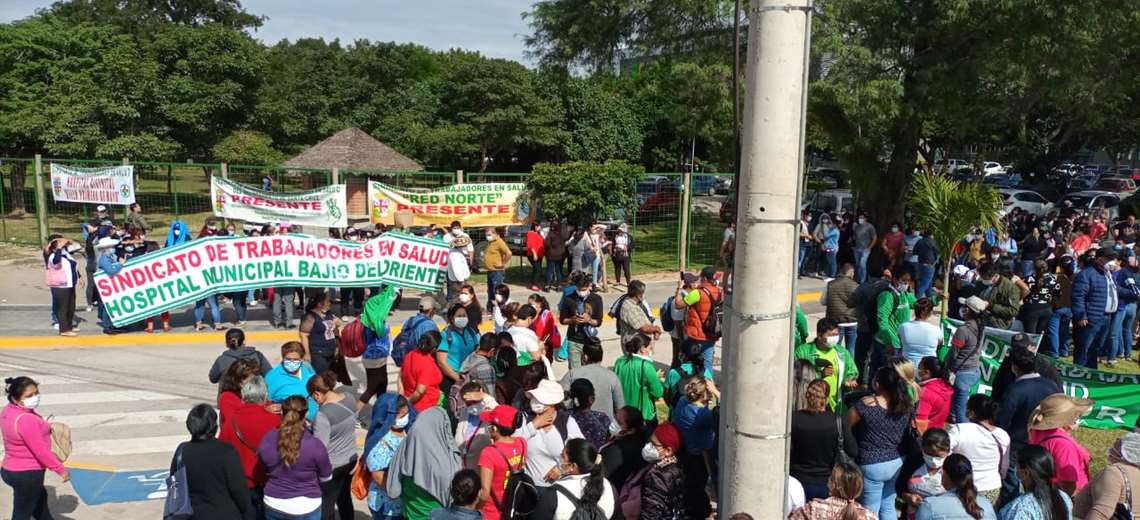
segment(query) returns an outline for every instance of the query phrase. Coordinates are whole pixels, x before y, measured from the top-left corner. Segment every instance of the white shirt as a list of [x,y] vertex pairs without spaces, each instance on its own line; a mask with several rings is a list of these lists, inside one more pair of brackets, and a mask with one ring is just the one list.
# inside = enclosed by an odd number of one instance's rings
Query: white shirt
[[512,338],[516,352],[529,352],[533,360],[536,361],[542,356],[542,346],[535,332],[529,328],[513,325],[506,329]]
[[629,238],[624,234],[619,234],[621,235],[616,235],[613,242],[614,246],[614,251],[627,252],[628,250]]
[[471,274],[467,258],[467,254],[464,248],[453,248],[449,249],[447,272],[449,281],[463,282],[467,280]]
[[785,511],[793,511],[805,505],[806,501],[805,493],[801,483],[796,479],[789,475],[788,478],[788,488],[785,506]]
[[[616,505],[616,499],[611,483],[603,478],[603,492],[597,504],[606,518],[612,518]],[[572,495],[580,500],[588,475],[571,475],[559,479],[555,484],[566,489]],[[551,488],[549,492],[557,494],[558,500],[557,506],[554,517],[555,520],[569,520],[575,509],[574,505],[560,492]]]
[[1006,473],[1009,460],[1010,438],[1007,432],[1000,428],[995,428],[992,432],[977,423],[960,423],[948,427],[952,452],[961,454],[971,461],[974,472],[974,481],[978,491],[987,491],[1001,488],[1002,478]]
[[[557,428],[552,424],[548,429],[540,430],[535,429],[532,422],[526,422],[514,435],[523,438],[527,441],[526,473],[535,481],[536,486],[545,487],[552,485],[545,478],[548,472],[557,465],[561,463],[561,457],[565,444]],[[577,438],[584,438],[577,423],[572,417],[567,417],[567,440]]]

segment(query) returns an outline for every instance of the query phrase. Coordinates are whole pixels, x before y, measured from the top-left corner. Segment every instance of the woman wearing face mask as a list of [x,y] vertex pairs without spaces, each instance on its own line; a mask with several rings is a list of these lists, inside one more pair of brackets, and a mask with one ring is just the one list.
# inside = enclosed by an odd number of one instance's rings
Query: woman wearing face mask
[[906,504],[906,513],[905,518],[913,519],[920,504],[927,498],[941,494],[947,490],[942,487],[942,468],[944,460],[950,453],[950,442],[947,432],[939,428],[933,428],[926,431],[921,438],[921,446],[922,458],[916,467],[908,463],[903,469],[909,471],[909,476],[904,483],[902,478],[898,483],[900,496]]
[[901,263],[905,248],[904,238],[905,239],[900,222],[895,222],[891,224],[889,232],[884,234],[882,241],[883,251],[890,260],[890,265],[894,266]]
[[916,421],[920,430],[927,428],[945,428],[950,411],[953,393],[953,387],[945,381],[943,367],[937,357],[932,355],[922,358],[918,365],[918,381],[921,388],[916,416]]
[[974,484],[972,463],[967,458],[959,454],[953,454],[945,459],[941,476],[941,486],[947,490],[944,494],[925,499],[919,508],[916,516],[917,520],[997,520],[992,505],[987,498],[980,496]]
[[1029,443],[1042,446],[1050,452],[1055,464],[1055,475],[1052,483],[1071,497],[1088,484],[1090,456],[1088,452],[1070,433],[1078,426],[1080,417],[1093,407],[1094,402],[1088,399],[1074,398],[1062,393],[1047,396],[1037,407],[1030,416],[1028,425],[1029,431]]
[[310,379],[306,385],[310,397],[320,406],[313,427],[313,433],[327,450],[329,459],[333,469],[332,479],[321,483],[322,501],[322,518],[329,519],[334,518],[334,510],[339,512],[339,519],[344,520],[351,519],[353,511],[350,484],[352,471],[357,461],[355,437],[357,402],[349,387],[344,387],[339,391],[333,391],[337,383],[334,371],[326,371]]
[[678,452],[683,448],[681,434],[677,427],[670,422],[666,421],[656,427],[642,451],[642,458],[651,465],[641,479],[641,508],[639,518],[647,520],[666,518],[686,518],[686,506],[688,502],[683,471],[677,457]]
[[473,286],[465,283],[458,288],[457,302],[466,308],[469,321],[469,325],[474,327],[478,330],[482,322],[484,310],[479,301],[477,295]]
[[594,518],[612,518],[616,508],[616,494],[612,486],[603,478],[603,466],[599,460],[597,448],[583,439],[573,439],[568,441],[562,455],[560,467],[563,476],[551,486],[551,491],[543,494],[540,498],[535,511],[531,518],[535,520],[569,520],[574,516],[576,511],[590,511]]
[[390,411],[376,430],[384,433],[366,452],[366,466],[372,477],[367,501],[373,520],[390,520],[402,517],[402,509],[400,501],[389,498],[385,485],[388,469],[395,454],[405,438],[412,423],[414,411],[404,397],[396,397],[392,393],[393,397],[385,402]]
[[441,341],[441,334],[436,330],[429,330],[423,334],[417,344],[416,349],[406,355],[400,374],[404,395],[417,411],[423,412],[440,404],[440,400],[442,393],[440,387],[443,377],[437,361],[437,355]]
[[488,302],[488,307],[491,311],[494,328],[494,332],[501,332],[505,330],[513,323],[513,315],[506,314],[506,309],[510,304],[515,303],[510,297],[510,288],[505,284],[501,284],[496,287],[495,292],[494,301]]
[[946,372],[954,374],[954,391],[952,399],[951,418],[952,422],[965,422],[966,412],[966,403],[972,392],[972,387],[980,378],[980,355],[984,330],[982,323],[987,314],[987,302],[976,296],[971,296],[965,300],[961,300],[962,306],[960,310],[964,323],[956,329],[951,340],[951,354],[946,357]]
[[1140,432],[1129,432],[1119,439],[1107,452],[1108,466],[1092,478],[1087,486],[1073,498],[1073,515],[1086,520],[1109,520],[1117,517],[1113,516],[1117,509],[1118,504],[1129,504],[1131,511],[1140,510]]
[[567,440],[575,438],[584,438],[577,422],[570,414],[560,409],[565,396],[560,384],[552,380],[542,379],[535,388],[526,392],[530,420],[519,429],[519,435],[527,441],[526,472],[540,489],[545,489],[561,477],[559,465],[561,454]]
[[306,303],[305,309],[306,313],[300,322],[299,333],[300,342],[305,349],[307,358],[317,373],[322,373],[332,367],[339,352],[337,341],[341,325],[340,320],[331,313],[331,303],[326,293],[319,292],[312,295]]
[[821,217],[814,234],[819,242],[821,250],[826,261],[827,267],[826,275],[831,278],[836,277],[837,267],[837,258],[840,233],[839,229],[834,223],[831,216],[825,213]]
[[320,483],[331,479],[333,470],[325,446],[306,429],[305,418],[309,411],[307,402],[301,396],[291,396],[282,403],[282,418],[280,427],[266,434],[257,450],[260,463],[266,470],[265,502],[267,518],[271,520],[317,520],[321,518],[322,496]]
[[460,304],[454,304],[448,310],[447,317],[448,325],[442,333],[442,339],[437,356],[437,363],[443,376],[441,383],[441,391],[445,394],[449,393],[452,385],[460,379],[460,368],[469,355],[474,352],[479,343],[480,337],[478,330],[472,326],[468,317],[467,309]]
[[664,387],[661,381],[664,372],[656,369],[652,354],[652,346],[650,341],[645,335],[637,335],[623,345],[625,355],[616,360],[613,369],[622,387],[625,402],[640,409],[647,424],[653,425],[656,421],[656,409],[654,403],[664,395]]
[[[311,366],[303,361],[304,348],[299,342],[291,341],[282,345],[281,350],[282,362],[271,370],[265,377],[269,390],[269,400],[274,403],[282,403],[291,396],[308,397],[307,383],[315,374]],[[308,410],[310,420],[315,418],[318,406],[316,402],[310,399]]]
[[544,356],[550,364],[554,362],[554,357],[562,342],[561,335],[559,331],[553,314],[546,298],[538,293],[528,296],[528,303],[537,310],[537,316],[530,326],[543,346]]
[[1030,444],[1021,449],[1017,456],[1017,475],[1024,492],[1003,506],[998,513],[998,520],[1071,520],[1073,506],[1070,496],[1053,484],[1054,476],[1054,462],[1052,457],[1044,447]]
[[896,490],[895,485],[903,463],[899,453],[904,437],[910,430],[914,405],[906,383],[892,367],[882,367],[875,373],[873,384],[875,394],[858,400],[848,412],[847,418],[852,427],[859,450],[856,460],[866,480],[861,501],[868,509],[878,513],[880,518],[896,518],[895,505]]
[[81,250],[82,246],[60,236],[55,236],[44,250],[44,260],[47,277],[52,279],[50,289],[53,305],[53,321],[61,336],[70,337],[77,336],[75,313],[76,286],[79,282],[79,276],[77,268],[77,260],[71,255]]
[[0,414],[0,432],[3,438],[4,457],[0,474],[4,483],[12,488],[13,510],[11,519],[52,518],[47,503],[47,493],[44,483],[45,470],[50,470],[61,476],[65,483],[70,479],[70,474],[52,450],[51,425],[35,411],[40,402],[38,384],[30,378],[22,376],[4,379],[8,403]]

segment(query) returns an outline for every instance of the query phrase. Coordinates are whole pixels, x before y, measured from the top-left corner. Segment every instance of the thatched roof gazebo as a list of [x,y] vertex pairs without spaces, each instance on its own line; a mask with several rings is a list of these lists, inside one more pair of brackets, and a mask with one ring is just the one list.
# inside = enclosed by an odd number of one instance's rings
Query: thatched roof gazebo
[[348,213],[351,218],[367,217],[367,177],[363,175],[352,175],[350,170],[375,170],[420,171],[424,169],[421,165],[374,138],[362,130],[354,127],[342,130],[316,144],[295,157],[283,163],[283,167],[325,169],[337,168],[342,170],[341,179],[346,185]]

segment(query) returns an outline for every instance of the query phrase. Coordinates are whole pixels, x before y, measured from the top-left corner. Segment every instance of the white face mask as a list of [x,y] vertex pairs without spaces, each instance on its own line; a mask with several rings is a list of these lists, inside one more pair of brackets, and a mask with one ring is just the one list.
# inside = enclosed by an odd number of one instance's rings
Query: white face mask
[[536,414],[542,414],[546,409],[546,405],[535,401],[531,401],[530,406],[531,411]]
[[858,218],[857,220],[858,224],[860,224],[861,225],[866,223],[866,220],[863,218]]
[[395,421],[393,425],[396,429],[402,430],[407,428],[409,421],[409,415],[403,415],[405,416],[398,417]]
[[656,446],[651,443],[646,443],[641,452],[641,454],[644,460],[651,463],[658,461],[660,458],[660,454]]
[[38,394],[22,401],[22,405],[26,408],[33,409],[37,408],[40,403],[41,396]]
[[580,299],[585,299],[589,296],[590,292],[588,290],[584,291],[580,290],[576,292]]
[[466,328],[469,322],[467,316],[461,317],[456,317],[454,321],[457,328],[461,329]]
[[899,227],[895,226],[892,226],[891,228],[891,232],[899,232]]
[[458,298],[461,303],[466,304],[470,302],[472,297],[468,294],[464,293],[460,294]]
[[1117,267],[1117,263],[1116,260],[1110,260],[1112,261],[1108,261],[1105,265],[1105,268],[1109,270],[1113,270]]
[[926,465],[930,468],[940,468],[944,463],[945,457],[934,456],[930,455],[924,453],[923,457]]
[[839,342],[840,337],[836,335],[837,336],[829,336],[825,337],[827,344],[834,346],[838,344]]
[[486,235],[485,238],[486,241],[492,241],[494,240],[494,236],[492,235]]
[[504,296],[500,294],[496,294],[495,297],[495,301],[499,303],[503,303],[505,298],[504,297]]

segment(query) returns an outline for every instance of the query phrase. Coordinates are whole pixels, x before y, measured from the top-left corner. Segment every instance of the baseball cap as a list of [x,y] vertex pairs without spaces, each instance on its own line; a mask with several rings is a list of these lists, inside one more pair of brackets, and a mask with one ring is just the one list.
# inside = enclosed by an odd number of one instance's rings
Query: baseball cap
[[97,205],[96,207],[96,211],[99,212],[105,212],[107,211],[107,207],[104,205]]
[[484,411],[479,415],[482,422],[508,428],[515,428],[518,415],[518,410],[512,406],[506,405],[499,405],[492,409]]
[[1030,350],[1034,350],[1034,345],[1029,335],[1022,333],[1017,333],[1011,337],[1010,344],[1012,348],[1022,348]]

